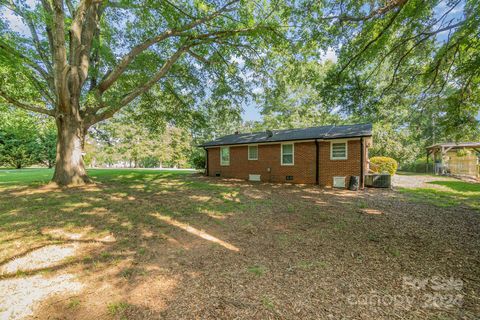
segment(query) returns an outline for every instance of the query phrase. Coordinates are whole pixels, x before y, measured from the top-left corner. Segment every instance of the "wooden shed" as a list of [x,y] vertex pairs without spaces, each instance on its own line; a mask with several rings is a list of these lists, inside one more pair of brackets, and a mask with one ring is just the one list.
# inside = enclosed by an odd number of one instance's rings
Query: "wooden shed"
[[430,158],[433,159],[433,168],[435,174],[450,175],[464,176],[476,178],[480,178],[480,142],[465,142],[461,143],[444,143],[433,145],[427,148],[427,164]]

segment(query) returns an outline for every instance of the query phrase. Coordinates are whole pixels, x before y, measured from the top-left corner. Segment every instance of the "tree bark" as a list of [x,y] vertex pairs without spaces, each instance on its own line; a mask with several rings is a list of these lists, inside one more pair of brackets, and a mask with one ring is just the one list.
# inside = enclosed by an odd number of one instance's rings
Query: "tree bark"
[[56,118],[57,130],[57,146],[55,170],[52,181],[61,186],[80,185],[91,182],[87,175],[84,164],[83,157],[83,150],[86,131],[83,127],[82,121],[73,116],[65,116]]

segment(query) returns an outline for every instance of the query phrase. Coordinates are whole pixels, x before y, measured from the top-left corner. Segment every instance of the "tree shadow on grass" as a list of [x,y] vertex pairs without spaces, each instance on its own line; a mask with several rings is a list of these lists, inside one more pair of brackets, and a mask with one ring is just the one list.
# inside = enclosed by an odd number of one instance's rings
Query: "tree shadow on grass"
[[[203,228],[221,228],[220,224],[212,223],[213,218],[208,213],[213,212],[219,216],[241,211],[242,207],[239,198],[226,196],[236,189],[226,186],[206,183],[184,173],[168,172],[159,174],[151,171],[138,171],[133,172],[123,171],[117,175],[102,177],[98,175],[99,184],[77,188],[59,189],[25,186],[0,190],[0,236],[19,239],[10,243],[4,241],[0,260],[7,261],[18,255],[18,244],[23,239],[29,239],[35,244],[25,245],[35,248],[45,245],[58,243],[64,239],[50,235],[49,230],[62,230],[66,232],[81,234],[83,241],[94,241],[111,234],[116,241],[108,245],[110,251],[123,250],[136,251],[146,239],[145,234],[151,234],[150,238],[169,238],[168,233],[176,232],[177,226],[158,219],[154,214],[159,214],[190,222],[195,216],[195,222]],[[137,183],[148,186],[148,188],[136,188]],[[195,199],[209,199],[203,203]],[[27,252],[32,249],[22,248]]]
[[[156,268],[154,261],[170,250],[189,250],[203,242],[212,243],[212,247],[225,249],[237,247],[228,245],[229,240],[222,239],[228,234],[222,224],[214,223],[212,218],[206,212],[214,211],[217,215],[222,216],[239,211],[229,203],[238,204],[239,199],[229,194],[236,189],[220,183],[211,185],[195,176],[171,173],[148,172],[122,172],[117,176],[95,176],[100,183],[77,188],[57,189],[27,184],[23,186],[3,187],[0,191],[0,238],[16,239],[0,243],[2,265],[45,246],[73,242],[93,242],[110,235],[113,241],[101,244],[97,251],[58,263],[52,266],[29,270],[14,274],[4,274],[0,280],[54,273],[70,272],[84,278],[96,274],[110,274],[105,277],[110,285],[123,287],[124,283],[142,281],[156,272],[145,270],[142,265],[152,265]],[[70,239],[61,235],[77,235],[78,239]],[[196,197],[210,200],[199,204]],[[159,214],[170,219],[159,219]],[[138,189],[138,185],[146,186]],[[196,227],[188,227],[189,223]]]
[[[274,318],[262,303],[264,295],[274,295],[281,289],[299,292],[297,303],[303,303],[311,285],[320,285],[319,279],[349,279],[349,283],[362,279],[340,272],[345,265],[350,269],[363,268],[363,264],[354,264],[359,256],[373,257],[389,270],[398,271],[395,255],[385,262],[383,247],[391,247],[400,252],[408,251],[393,230],[385,227],[390,216],[370,216],[359,214],[357,200],[364,197],[364,193],[325,191],[316,187],[241,183],[190,175],[165,174],[122,171],[117,175],[96,176],[99,184],[93,187],[42,192],[42,188],[17,188],[0,191],[0,233],[15,237],[15,232],[37,235],[44,242],[57,241],[47,230],[61,229],[68,233],[82,233],[82,239],[94,239],[110,235],[115,240],[100,247],[99,251],[53,270],[42,271],[69,272],[76,275],[86,286],[83,292],[74,297],[62,296],[53,298],[36,314],[41,318],[52,313],[62,318],[107,318],[124,316],[134,318],[192,318],[196,316],[225,317],[251,312],[251,319],[261,314],[266,318]],[[255,275],[247,270],[253,265],[264,266],[267,271],[262,275]],[[288,305],[296,297],[278,297],[278,306]],[[431,260],[425,259],[415,263],[415,268]],[[426,246],[436,246],[440,241],[426,242]],[[406,264],[415,262],[404,255]],[[326,291],[326,296],[334,296],[334,291]],[[414,241],[405,237],[408,246]],[[234,307],[227,301],[234,301],[238,304]],[[371,207],[366,201],[361,207]]]

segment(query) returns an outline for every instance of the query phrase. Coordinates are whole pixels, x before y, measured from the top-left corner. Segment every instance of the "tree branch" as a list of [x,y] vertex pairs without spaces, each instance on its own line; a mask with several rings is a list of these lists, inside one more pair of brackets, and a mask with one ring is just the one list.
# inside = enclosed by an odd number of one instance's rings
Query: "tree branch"
[[[169,59],[167,59],[163,65],[152,78],[129,93],[124,96],[115,106],[111,106],[99,114],[88,114],[85,120],[86,126],[90,126],[98,122],[102,121],[111,117],[122,108],[136,98],[147,91],[156,83],[167,74],[167,73],[178,59],[182,56],[184,52],[188,51],[192,45],[184,45],[177,50]],[[96,112],[99,108],[92,111]]]
[[71,0],[66,0],[66,4],[69,11],[71,17],[73,17],[75,14],[75,9]]
[[400,9],[395,12],[392,17],[388,22],[386,26],[371,40],[367,43],[361,51],[356,54],[341,68],[339,73],[337,74],[340,75],[346,69],[348,68],[351,63],[357,59],[374,43],[392,26],[395,20],[401,11],[401,10],[406,2],[405,0],[400,8]]
[[101,82],[97,87],[100,93],[105,92],[123,73],[128,66],[135,58],[138,55],[147,49],[151,46],[168,38],[180,35],[186,31],[190,30],[215,18],[224,12],[228,11],[231,6],[240,0],[234,0],[229,2],[217,11],[212,14],[191,22],[177,29],[171,29],[161,34],[147,40],[131,49],[129,53],[126,54],[112,71],[106,74]]
[[[81,84],[80,88],[87,78],[91,59],[90,54],[94,39],[95,38],[99,39],[100,30],[99,23],[100,20],[105,8],[100,2],[96,2],[90,7],[82,34],[81,41],[82,47],[80,53],[80,64]],[[98,57],[98,47],[95,52]]]
[[192,56],[195,59],[204,64],[209,65],[212,63],[207,59],[200,55],[196,53],[191,50],[187,50],[188,54]]
[[442,84],[440,89],[437,94],[441,94],[441,93],[444,89],[449,78],[451,70],[455,62],[457,54],[458,54],[460,50],[460,46],[458,43],[456,46],[456,49],[453,55],[452,60],[449,66],[446,74],[445,79]]
[[[464,24],[466,22],[464,21],[451,25],[449,25],[443,28],[432,31],[427,32],[426,30],[432,27],[442,20],[443,16],[442,17],[423,29],[422,32],[419,33],[400,40],[384,55],[381,58],[375,67],[366,78],[368,80],[380,67],[387,58],[398,49],[409,41],[413,40],[421,36],[426,36],[419,40],[418,40],[414,46],[416,46],[422,42],[429,39],[432,36],[444,31],[450,30],[458,27]],[[448,11],[450,12],[455,6],[454,6]]]
[[66,112],[69,105],[69,94],[67,82],[67,75],[69,71],[67,63],[64,30],[65,32],[65,27],[64,23],[65,19],[63,4],[63,0],[52,0],[54,6],[50,7],[49,2],[46,0],[42,0],[52,9],[52,43],[55,80],[55,85],[57,97],[57,104],[60,108],[62,112]]
[[31,111],[48,115],[53,116],[55,116],[55,112],[53,110],[49,110],[41,107],[36,106],[32,106],[18,101],[15,99],[11,97],[5,92],[1,89],[0,90],[0,97],[4,98],[7,102],[15,106],[16,107],[29,111]]
[[6,56],[12,56],[18,59],[23,60],[24,63],[37,72],[41,75],[50,87],[52,90],[54,86],[53,84],[53,80],[50,74],[49,74],[36,62],[32,60],[23,54],[19,52],[15,49],[11,47],[6,43],[1,40],[0,41],[0,51],[4,51]]
[[52,67],[51,62],[43,49],[33,20],[30,15],[30,13],[23,10],[19,7],[12,1],[11,1],[5,6],[10,10],[17,15],[22,18],[28,27],[30,32],[32,36],[32,41],[42,61],[50,72],[52,71]]
[[53,106],[55,102],[54,98],[52,98],[51,94],[42,84],[34,75],[25,73],[26,72],[22,72],[31,82],[37,89],[42,95],[45,99],[49,101]]
[[345,14],[338,15],[336,16],[322,17],[321,20],[337,20],[341,22],[357,22],[366,21],[371,19],[375,17],[383,15],[395,9],[396,8],[401,7],[409,0],[396,0],[392,1],[387,1],[387,5],[383,7],[372,10],[368,15],[364,16],[352,16]]
[[86,12],[89,8],[92,3],[92,0],[80,0],[80,1],[73,17],[73,20],[69,31],[70,37],[70,64],[74,66],[78,66],[79,64],[81,45],[81,40],[83,24],[85,19]]

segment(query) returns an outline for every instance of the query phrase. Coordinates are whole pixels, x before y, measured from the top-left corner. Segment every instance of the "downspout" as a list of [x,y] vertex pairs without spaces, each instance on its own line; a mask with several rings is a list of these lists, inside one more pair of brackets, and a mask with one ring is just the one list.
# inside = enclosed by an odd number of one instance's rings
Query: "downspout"
[[209,176],[209,165],[208,156],[208,152],[207,148],[204,148],[204,149],[206,153],[206,166],[205,170],[206,168],[205,175],[208,176]]
[[362,136],[360,139],[360,160],[361,164],[360,169],[360,185],[361,189],[364,189],[364,150],[364,141]]
[[315,140],[316,148],[316,172],[315,170],[316,178],[316,185],[319,185],[319,143],[317,139]]

